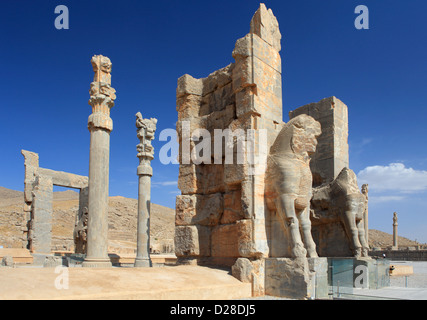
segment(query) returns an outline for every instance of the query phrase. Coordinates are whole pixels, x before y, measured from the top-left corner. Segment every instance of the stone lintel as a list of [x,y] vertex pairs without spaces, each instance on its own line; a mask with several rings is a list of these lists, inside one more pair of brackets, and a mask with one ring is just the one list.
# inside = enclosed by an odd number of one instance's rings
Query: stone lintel
[[82,189],[88,187],[88,177],[60,171],[50,170],[52,169],[39,168],[38,173],[40,175],[51,177],[53,185],[71,188],[78,189]]

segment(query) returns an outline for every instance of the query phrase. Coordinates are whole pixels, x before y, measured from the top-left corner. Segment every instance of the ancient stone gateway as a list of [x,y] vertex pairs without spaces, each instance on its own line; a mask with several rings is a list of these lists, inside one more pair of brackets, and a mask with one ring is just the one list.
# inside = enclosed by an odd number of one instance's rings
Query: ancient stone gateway
[[[180,264],[210,264],[232,266],[232,273],[242,281],[252,282],[253,295],[271,294],[306,298],[312,296],[315,282],[323,288],[321,295],[327,296],[328,253],[336,257],[351,257],[355,248],[347,234],[342,220],[324,221],[313,220],[312,187],[318,188],[335,183],[340,184],[339,174],[348,168],[348,123],[347,108],[339,99],[332,97],[299,108],[290,112],[288,125],[282,121],[282,92],[280,46],[281,36],[277,20],[270,9],[261,4],[250,22],[250,33],[237,41],[233,53],[235,62],[199,80],[187,74],[178,79],[176,98],[178,139],[181,147],[179,157],[180,162],[178,186],[182,194],[176,197],[175,252]],[[254,133],[252,142],[244,141],[243,145],[252,144],[251,152],[244,152],[245,162],[218,161],[218,154],[206,156],[205,150],[221,150],[225,147],[216,141],[205,141],[207,137],[215,137],[215,130],[235,132],[241,130]],[[366,214],[367,198],[359,190],[356,182],[349,185],[357,190],[350,195],[346,193],[344,199],[358,199],[359,207],[357,218]],[[238,137],[229,140],[225,142],[233,146],[235,159],[242,156]],[[252,161],[266,150],[265,163]],[[333,243],[341,243],[341,249],[323,250]],[[304,126],[297,121],[304,118],[313,125]],[[272,171],[253,170],[263,164]],[[189,154],[202,161],[187,162]],[[287,134],[294,124],[293,132],[282,141],[283,135]],[[279,146],[275,151],[275,140]]]
[[79,190],[79,210],[77,219],[82,216],[88,205],[88,177],[69,173],[42,168],[39,167],[39,155],[33,152],[22,150],[21,152],[25,159],[25,180],[24,185],[25,209],[29,214],[28,219],[28,236],[27,234],[28,243],[27,248],[33,253],[50,254],[52,245],[52,219],[53,209],[52,205],[53,197],[53,185],[77,189]]

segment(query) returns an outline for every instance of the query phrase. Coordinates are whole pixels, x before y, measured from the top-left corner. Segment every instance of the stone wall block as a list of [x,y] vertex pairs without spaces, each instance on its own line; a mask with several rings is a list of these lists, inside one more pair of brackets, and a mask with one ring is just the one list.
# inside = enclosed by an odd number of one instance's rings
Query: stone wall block
[[253,268],[252,264],[250,260],[246,258],[238,258],[235,263],[232,267],[232,275],[237,279],[241,281],[241,282],[250,283],[252,282],[252,274]]
[[191,76],[187,74],[186,74],[181,77],[178,80],[177,90],[176,91],[177,97],[179,97],[186,94],[202,95],[203,89],[203,83],[202,79],[196,79]]
[[218,224],[223,212],[223,197],[221,193],[215,193],[217,194],[205,195],[185,195],[177,196],[176,201],[176,225],[191,225],[189,224],[198,225],[213,226]]
[[251,257],[256,256],[256,252],[254,247],[253,228],[253,221],[250,219],[244,219],[236,222],[237,230],[237,236],[238,248],[239,256],[246,257]]
[[210,93],[216,92],[223,87],[232,82],[232,74],[235,64],[232,63],[227,66],[216,71],[210,74],[208,77],[201,79],[203,84],[202,95],[204,96]]
[[232,74],[233,80],[233,89],[235,93],[247,87],[254,86],[253,71],[253,65],[252,56],[243,59],[237,62]]
[[233,223],[240,219],[244,218],[242,210],[241,199],[241,189],[230,191],[224,194],[224,211],[223,215],[221,219],[221,224],[228,224]]
[[210,256],[211,252],[210,247],[210,230],[208,227],[200,226],[175,226],[175,254],[179,257],[202,256]]
[[198,117],[200,112],[200,106],[202,101],[202,97],[198,95],[190,94],[186,94],[176,98],[176,108],[178,112],[178,121],[189,119],[196,117]]
[[226,225],[218,225],[212,229],[211,244],[212,251],[211,254],[214,257],[239,257],[238,246],[238,228],[236,224],[228,224]]

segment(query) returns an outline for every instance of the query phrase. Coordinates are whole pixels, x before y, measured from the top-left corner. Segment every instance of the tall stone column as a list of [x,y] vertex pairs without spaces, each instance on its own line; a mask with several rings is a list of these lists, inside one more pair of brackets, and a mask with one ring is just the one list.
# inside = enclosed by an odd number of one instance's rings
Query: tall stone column
[[89,176],[88,231],[87,236],[87,255],[83,265],[85,267],[111,267],[112,265],[108,255],[108,203],[109,181],[109,154],[110,136],[113,126],[112,120],[110,117],[110,110],[114,105],[114,101],[116,97],[115,91],[111,86],[111,71],[112,65],[110,59],[101,55],[94,55],[91,60],[95,76],[90,88],[90,98],[89,103],[92,107],[92,113],[89,117],[88,122],[88,128],[91,136],[90,145]]
[[139,165],[137,169],[137,174],[139,178],[138,193],[138,211],[137,234],[137,254],[134,266],[137,267],[151,267],[152,265],[150,254],[150,210],[151,188],[151,179],[153,172],[150,161],[154,159],[154,149],[151,144],[151,140],[153,140],[156,128],[157,119],[143,119],[141,114],[139,111],[136,115],[137,138],[138,137],[140,142],[137,146]]
[[397,250],[398,248],[398,221],[397,214],[395,211],[393,214],[393,244],[392,248],[393,250]]

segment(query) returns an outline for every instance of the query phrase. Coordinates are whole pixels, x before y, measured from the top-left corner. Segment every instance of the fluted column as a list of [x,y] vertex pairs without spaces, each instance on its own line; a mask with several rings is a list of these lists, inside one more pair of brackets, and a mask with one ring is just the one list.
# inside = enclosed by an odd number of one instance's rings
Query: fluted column
[[156,128],[157,119],[143,119],[141,114],[139,111],[136,115],[137,136],[141,142],[137,146],[139,165],[137,169],[137,173],[139,181],[138,188],[138,210],[137,233],[137,254],[134,266],[137,267],[151,267],[152,265],[150,254],[150,212],[151,190],[151,178],[153,173],[150,161],[154,159],[154,149],[151,144],[151,140],[154,139],[154,135]]
[[90,91],[90,98],[89,103],[92,107],[92,113],[89,117],[88,122],[88,128],[90,132],[89,186],[88,210],[87,255],[82,267],[111,267],[112,265],[108,255],[108,206],[109,184],[109,160],[110,134],[113,128],[113,123],[110,117],[110,110],[114,105],[114,101],[116,97],[115,91],[111,86],[111,69],[112,65],[110,59],[101,55],[94,55],[91,61],[95,75],[94,80],[91,84]]

